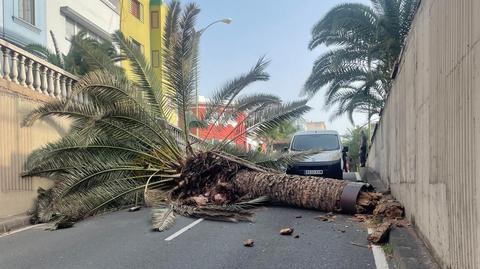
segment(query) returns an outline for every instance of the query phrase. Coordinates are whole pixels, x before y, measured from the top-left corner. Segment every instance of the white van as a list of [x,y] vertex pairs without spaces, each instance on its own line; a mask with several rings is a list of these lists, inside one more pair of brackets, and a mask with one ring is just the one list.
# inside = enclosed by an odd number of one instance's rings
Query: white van
[[288,150],[291,152],[295,152],[313,150],[317,150],[321,152],[307,157],[304,161],[294,164],[287,168],[287,174],[310,175],[325,177],[330,178],[343,179],[343,164],[342,153],[344,151],[348,151],[348,148],[343,148],[340,137],[337,131],[329,130],[320,130],[316,131],[306,131],[298,132],[293,136]]

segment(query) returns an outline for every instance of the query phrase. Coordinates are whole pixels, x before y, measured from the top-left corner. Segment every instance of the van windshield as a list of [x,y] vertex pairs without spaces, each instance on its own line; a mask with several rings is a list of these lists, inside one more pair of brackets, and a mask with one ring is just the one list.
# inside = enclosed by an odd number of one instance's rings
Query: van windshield
[[313,134],[309,135],[299,135],[295,136],[292,145],[291,149],[295,151],[320,150],[328,151],[337,150],[340,148],[338,136],[335,134]]

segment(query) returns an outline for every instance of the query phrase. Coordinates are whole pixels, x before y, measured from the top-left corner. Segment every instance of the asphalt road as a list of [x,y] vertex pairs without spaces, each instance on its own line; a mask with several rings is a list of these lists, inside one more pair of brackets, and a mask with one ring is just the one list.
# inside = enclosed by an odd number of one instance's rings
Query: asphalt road
[[[45,231],[42,226],[6,236],[0,238],[0,268],[10,269],[23,268],[48,269],[65,268],[179,268],[237,268],[241,269],[256,268],[339,268],[376,268],[371,250],[367,246],[367,229],[347,216],[338,215],[335,222],[323,222],[313,218],[323,213],[316,211],[277,207],[258,209],[254,223],[232,223],[203,221],[168,242],[164,240],[196,220],[179,217],[174,227],[163,233],[150,231],[149,209],[131,213],[122,211],[91,218],[76,224],[73,228],[55,231]],[[299,238],[279,235],[279,229],[292,226]],[[256,242],[253,248],[244,247],[242,242],[247,239],[252,239]]]

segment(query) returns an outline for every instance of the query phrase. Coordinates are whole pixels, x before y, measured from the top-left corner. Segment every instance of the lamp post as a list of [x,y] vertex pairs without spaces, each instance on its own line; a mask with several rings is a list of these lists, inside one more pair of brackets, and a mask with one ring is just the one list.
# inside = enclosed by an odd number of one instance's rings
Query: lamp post
[[[230,18],[225,18],[223,19],[217,20],[212,22],[205,27],[200,30],[196,32],[196,42],[195,47],[196,53],[198,53],[199,48],[198,48],[201,35],[208,29],[212,26],[219,23],[230,24],[233,20]],[[199,77],[199,71],[197,66],[196,70],[195,79],[196,103],[196,114],[197,120],[199,117],[199,91],[198,87]],[[198,137],[199,133],[198,126],[196,129],[196,134]]]

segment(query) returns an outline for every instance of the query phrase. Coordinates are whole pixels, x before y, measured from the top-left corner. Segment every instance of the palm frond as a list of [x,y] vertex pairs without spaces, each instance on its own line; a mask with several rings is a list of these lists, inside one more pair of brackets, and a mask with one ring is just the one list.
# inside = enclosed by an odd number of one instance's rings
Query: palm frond
[[346,4],[340,4],[329,11],[312,29],[312,39],[309,44],[309,49],[313,49],[322,44],[329,46],[332,45],[355,45],[358,47],[362,47],[367,44],[372,43],[375,39],[376,28],[375,27],[378,17],[372,8],[366,5],[353,3],[348,3]]
[[99,44],[99,42],[93,39],[85,37],[81,35],[76,35],[71,38],[71,48],[66,58],[66,65],[72,66],[76,64],[75,59],[77,57],[81,57],[81,60],[88,65],[88,71],[93,71],[98,69],[109,70],[113,72],[120,72],[121,68],[114,63],[121,58],[116,53],[109,52],[114,49],[112,44],[107,46]]
[[124,58],[128,60],[133,76],[133,80],[142,91],[141,92],[145,101],[148,105],[152,113],[153,113],[159,117],[170,118],[171,112],[170,107],[167,103],[167,99],[163,96],[167,93],[162,92],[161,79],[157,77],[154,71],[145,58],[141,51],[136,50],[131,41],[126,39],[122,32],[118,31],[114,33],[114,41],[120,49]]
[[54,47],[55,51],[55,54],[57,58],[57,60],[60,65],[60,66],[64,66],[64,61],[63,56],[58,46],[56,38],[52,30],[50,30],[50,33]]
[[173,39],[175,38],[178,32],[178,23],[179,17],[181,10],[180,4],[178,1],[174,0],[168,4],[168,11],[167,16],[165,22],[165,32],[163,37],[164,45],[165,49],[170,50],[172,45],[171,45],[174,41]]
[[280,105],[282,101],[281,100],[278,96],[273,95],[269,94],[259,93],[260,94],[255,94],[242,96],[236,99],[234,104],[233,106],[236,111],[243,112],[249,111],[259,107],[262,106],[264,107],[274,105]]
[[[248,73],[242,75],[226,83],[220,90],[215,92],[212,97],[209,101],[207,105],[207,111],[205,117],[206,120],[219,120],[217,119],[212,119],[212,116],[218,112],[218,107],[224,107],[223,112],[216,117],[221,117],[224,111],[226,111],[230,105],[239,94],[249,85],[255,82],[260,81],[265,81],[269,79],[269,75],[264,71],[270,62],[264,58],[266,57],[261,57]],[[242,102],[248,101],[247,99]]]
[[176,218],[172,207],[166,207],[164,208],[153,208],[151,213],[152,225],[153,230],[161,232],[166,230],[170,228],[175,222]]
[[50,50],[45,46],[41,44],[34,43],[26,46],[25,49],[30,52],[40,57],[45,59],[49,62],[57,66],[62,67],[61,63],[58,59],[57,55],[52,51]]

